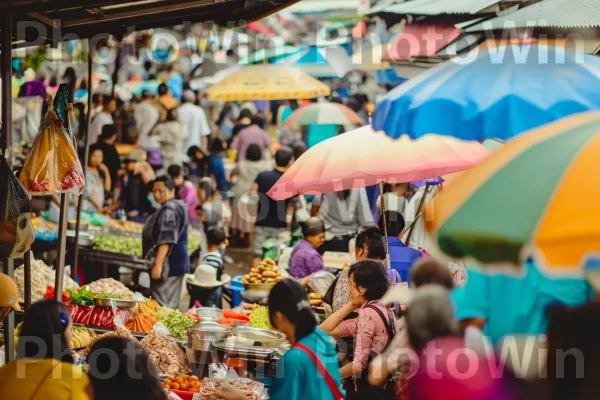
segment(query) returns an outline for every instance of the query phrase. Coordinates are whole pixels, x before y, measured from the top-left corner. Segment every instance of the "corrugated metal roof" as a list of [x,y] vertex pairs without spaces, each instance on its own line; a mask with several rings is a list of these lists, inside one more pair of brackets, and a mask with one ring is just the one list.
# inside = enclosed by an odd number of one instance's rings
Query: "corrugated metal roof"
[[505,15],[486,21],[480,23],[465,29],[468,32],[502,29],[536,27],[557,27],[561,28],[588,27],[596,27],[600,26],[600,2],[597,0],[544,0],[530,6],[520,9],[513,13]]
[[503,0],[411,0],[396,4],[385,4],[372,8],[369,12],[370,14],[383,13],[381,12],[400,14],[424,15],[459,14],[473,14],[483,10],[502,1]]

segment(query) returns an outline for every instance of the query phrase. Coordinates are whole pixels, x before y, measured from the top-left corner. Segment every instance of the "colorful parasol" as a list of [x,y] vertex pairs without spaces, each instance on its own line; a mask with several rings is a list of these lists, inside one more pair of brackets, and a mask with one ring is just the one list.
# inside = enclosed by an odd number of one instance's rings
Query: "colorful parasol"
[[286,125],[298,125],[321,124],[346,125],[362,125],[366,122],[350,108],[342,104],[326,102],[314,103],[297,109],[285,122]]
[[247,67],[228,76],[220,82],[205,91],[212,100],[221,101],[244,101],[265,100],[310,99],[329,95],[331,91],[329,87],[296,68],[283,65],[255,65]]
[[272,199],[281,200],[300,194],[318,194],[374,185],[385,182],[394,184],[434,178],[450,173],[466,169],[483,160],[490,152],[477,142],[463,142],[454,138],[430,135],[415,141],[405,136],[396,142],[380,132],[374,132],[369,125],[324,141],[311,148],[298,159],[273,187],[268,194]]
[[257,50],[246,57],[241,59],[239,63],[243,65],[252,64],[262,63],[271,61],[271,60],[287,56],[301,51],[301,48],[293,46],[287,45],[282,46],[278,46],[270,48],[265,48]]
[[360,64],[354,65],[351,57],[343,47],[339,46],[322,47],[318,46],[311,46],[294,54],[288,55],[274,61],[274,63],[282,63],[299,69],[316,78],[344,78],[351,70],[363,70]]
[[427,222],[427,229],[437,241],[441,250],[454,258],[471,257],[485,264],[503,263],[518,266],[528,257],[533,257],[539,265],[553,272],[580,271],[581,267],[600,265],[600,205],[596,191],[600,186],[600,176],[595,173],[600,152],[600,112],[575,115],[537,129],[505,143],[480,165],[457,176],[435,201],[435,219]]
[[527,44],[500,47],[472,53],[468,56],[443,63],[404,83],[387,94],[378,104],[373,117],[373,127],[394,138],[406,134],[413,138],[433,133],[451,136],[465,140],[508,139],[529,130],[578,112],[600,109],[600,98],[596,89],[600,84],[600,59],[595,56],[555,47]]

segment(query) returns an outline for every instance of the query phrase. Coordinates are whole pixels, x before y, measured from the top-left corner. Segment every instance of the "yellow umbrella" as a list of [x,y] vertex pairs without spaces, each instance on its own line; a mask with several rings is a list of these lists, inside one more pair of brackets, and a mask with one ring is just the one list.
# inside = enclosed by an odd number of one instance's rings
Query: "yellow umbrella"
[[266,100],[302,99],[310,99],[329,95],[331,91],[329,87],[299,69],[284,65],[261,64],[249,66],[230,75],[206,91],[210,99],[220,101],[243,101]]
[[372,47],[362,52],[355,53],[352,57],[352,63],[355,65],[360,65],[364,70],[368,70],[373,71],[391,69],[391,63],[382,60],[387,53],[389,49],[389,43],[385,44],[380,44]]

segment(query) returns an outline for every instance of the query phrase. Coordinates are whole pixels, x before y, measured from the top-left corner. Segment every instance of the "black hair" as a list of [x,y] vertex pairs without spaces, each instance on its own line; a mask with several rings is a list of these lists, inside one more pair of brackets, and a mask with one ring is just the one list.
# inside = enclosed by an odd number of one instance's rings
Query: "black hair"
[[274,325],[274,318],[276,313],[279,312],[285,316],[291,323],[295,325],[295,340],[298,341],[313,332],[317,326],[317,319],[309,303],[306,290],[296,281],[292,279],[284,279],[275,285],[271,291],[268,298],[269,310],[269,316],[271,324]]
[[158,94],[161,96],[166,95],[168,92],[168,88],[166,84],[162,83],[158,86]]
[[176,188],[175,184],[172,178],[166,175],[162,175],[158,177],[151,183],[150,187],[153,188],[155,183],[161,182],[164,183],[168,190],[175,190]]
[[238,121],[242,120],[244,118],[252,118],[253,114],[252,111],[246,108],[245,108],[241,110],[238,119]]
[[207,156],[206,154],[200,147],[196,146],[191,146],[187,151],[187,156],[193,161],[197,161],[196,157],[196,153],[198,152],[202,153],[205,157]]
[[23,324],[20,332],[17,353],[19,358],[54,359],[62,362],[73,363],[73,359],[65,335],[70,320],[68,308],[65,305],[54,300],[41,300],[31,305],[24,314]]
[[67,67],[63,75],[63,80],[66,80],[69,85],[70,89],[71,88],[75,85],[76,81],[76,74],[74,68],[70,67]]
[[57,75],[52,75],[49,81],[49,86],[53,87],[58,85],[58,80],[56,76]]
[[105,106],[109,104],[113,101],[117,101],[116,100],[113,96],[108,95],[104,95],[103,98],[103,105]]
[[[404,218],[400,212],[394,211],[385,211],[385,216],[387,220],[387,237],[398,237],[402,232],[405,228],[405,222]],[[384,227],[384,215],[381,215],[378,222],[379,229],[383,233],[385,232]]]
[[178,165],[175,164],[168,167],[167,172],[168,176],[169,176],[174,179],[180,176],[183,170],[183,168],[179,165]]
[[176,115],[176,108],[172,108],[168,110],[167,113],[166,121],[175,121],[177,120]]
[[117,131],[116,126],[113,124],[107,124],[102,127],[102,131],[101,134],[98,139],[100,141],[108,139],[116,135]]
[[383,236],[380,230],[376,228],[369,228],[360,233],[357,237],[355,244],[356,248],[366,249],[368,253],[368,258],[376,260],[385,260],[387,256],[383,240]]
[[151,62],[148,60],[144,62],[144,67],[145,71],[150,71],[152,68],[152,62]]
[[227,237],[223,229],[215,227],[208,229],[206,233],[207,243],[210,245],[219,245],[225,241]]
[[101,98],[103,95],[99,93],[94,93],[92,96],[92,102],[95,103],[99,103]]
[[341,200],[346,201],[349,197],[351,193],[351,190],[349,189],[345,189],[347,190],[344,190],[336,192],[336,194],[339,200]]
[[89,156],[91,157],[92,154],[96,151],[101,151],[103,154],[103,151],[99,144],[97,143],[90,145],[89,150]]
[[288,166],[292,160],[293,158],[293,153],[292,151],[289,147],[283,146],[275,153],[275,156],[274,156],[277,167],[283,168]]
[[411,269],[410,274],[411,280],[415,288],[418,288],[427,285],[436,284],[450,290],[454,289],[454,283],[448,265],[434,258],[429,257],[427,258],[423,258],[415,262]]
[[214,138],[211,142],[210,146],[209,147],[209,152],[212,153],[221,153],[221,152],[225,151],[225,145],[224,141],[219,138]]
[[252,143],[247,147],[246,154],[246,160],[256,162],[261,160],[262,158],[262,150],[258,144]]
[[261,113],[254,115],[251,118],[251,123],[252,125],[256,125],[262,128],[264,128],[266,121],[265,117]]
[[292,146],[293,156],[294,154],[294,159],[298,159],[307,151],[307,147],[305,143],[302,141],[296,141]]
[[388,289],[389,284],[385,268],[382,263],[371,259],[367,259],[358,262],[351,267],[349,273],[349,277],[352,277],[357,287],[361,287],[366,289],[363,298],[368,301],[377,300],[381,299]]
[[150,91],[148,90],[143,90],[141,94],[141,98],[145,100],[153,97]]
[[[154,364],[148,353],[141,344],[134,340],[118,337],[109,337],[98,340],[93,346],[89,355],[90,365],[89,376],[95,400],[167,400],[167,396],[163,388]],[[130,371],[133,366],[134,370]]]

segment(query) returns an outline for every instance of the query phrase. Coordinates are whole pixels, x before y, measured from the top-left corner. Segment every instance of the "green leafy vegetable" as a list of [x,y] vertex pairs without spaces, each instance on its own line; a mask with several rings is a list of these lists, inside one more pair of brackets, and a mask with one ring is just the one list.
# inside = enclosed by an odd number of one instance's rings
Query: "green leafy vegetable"
[[[98,235],[94,240],[93,249],[137,257],[143,257],[142,242],[141,238],[137,237],[122,236],[116,235]],[[200,247],[200,238],[194,235],[190,235],[188,238],[188,254],[191,254]]]
[[197,321],[191,318],[176,310],[167,309],[163,307],[157,314],[157,321],[162,322],[170,332],[173,337],[181,339],[187,339],[187,330],[193,326]]
[[89,286],[85,286],[79,289],[66,289],[70,296],[70,300],[72,304],[75,304],[83,306],[94,306],[94,296],[92,292],[89,288]]
[[108,293],[104,292],[100,292],[95,295],[95,298],[106,299],[128,300],[133,300],[133,295],[129,294]]

